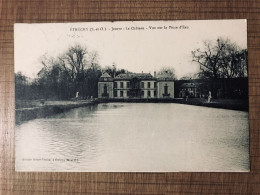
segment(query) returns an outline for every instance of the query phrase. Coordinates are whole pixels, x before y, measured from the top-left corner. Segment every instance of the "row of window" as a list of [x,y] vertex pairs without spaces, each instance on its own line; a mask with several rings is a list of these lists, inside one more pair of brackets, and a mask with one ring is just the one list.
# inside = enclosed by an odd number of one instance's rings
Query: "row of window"
[[[167,83],[164,87],[164,93],[167,94],[168,94],[168,88]],[[107,86],[105,83],[104,88],[104,94],[107,94]],[[120,91],[120,97],[123,97],[123,91]],[[147,91],[148,96],[151,96],[151,91]],[[117,95],[117,91],[114,91],[114,94]],[[129,96],[129,91],[127,91],[127,96]],[[144,95],[144,91],[142,91],[142,97]],[[156,91],[154,91],[154,96],[156,96]],[[188,90],[190,91],[192,90],[189,90],[189,87]],[[121,94],[122,92],[122,96]]]
[[[124,88],[124,82],[121,82],[117,83],[119,82],[114,82],[114,88]],[[151,82],[147,82],[147,88],[151,88]],[[126,88],[130,88],[130,82],[126,82],[127,85]],[[144,82],[141,82],[141,88],[144,88]],[[157,84],[155,81],[154,83],[154,88],[158,87],[157,86]],[[118,87],[119,84],[120,87]]]
[[[147,88],[151,88],[151,82],[147,82]],[[144,82],[141,82],[141,88],[144,88]],[[157,86],[157,83],[155,81],[154,83],[154,88],[158,87]]]
[[[167,83],[164,87],[164,94],[168,94],[168,88]],[[105,83],[104,88],[104,94],[107,94],[107,86]],[[147,93],[148,97],[151,96],[151,91],[148,90]],[[123,91],[120,91],[120,97],[123,97]],[[117,91],[114,91],[114,96],[117,97]],[[157,95],[157,91],[154,91],[154,96],[156,96]],[[141,91],[141,95],[144,96],[144,91]],[[130,95],[128,90],[127,92],[127,96],[129,96]]]
[[[152,91],[148,91],[150,90],[147,91],[147,96],[150,97],[151,97]],[[114,93],[114,97],[118,97],[118,95],[117,91],[115,89]],[[119,94],[120,96],[119,97],[123,97],[123,93],[124,95],[123,91],[120,91]],[[130,95],[130,91],[127,91],[127,97],[131,96]],[[154,93],[155,98],[157,95],[157,91],[153,91]],[[141,96],[144,96],[144,91],[141,91]]]
[[183,88],[182,91],[187,91],[185,90],[192,91],[196,91],[196,88]]

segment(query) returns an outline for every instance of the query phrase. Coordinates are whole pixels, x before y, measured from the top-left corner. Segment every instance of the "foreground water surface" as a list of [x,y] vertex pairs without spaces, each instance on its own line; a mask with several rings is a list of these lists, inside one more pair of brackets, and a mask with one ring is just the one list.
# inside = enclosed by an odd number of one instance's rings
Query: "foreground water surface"
[[248,112],[219,109],[169,103],[165,104],[141,103],[109,103],[74,109],[64,113],[51,116],[47,118],[31,120],[16,126],[16,171],[95,171],[99,172],[108,171],[150,171],[154,172],[175,171],[249,171],[249,139]]

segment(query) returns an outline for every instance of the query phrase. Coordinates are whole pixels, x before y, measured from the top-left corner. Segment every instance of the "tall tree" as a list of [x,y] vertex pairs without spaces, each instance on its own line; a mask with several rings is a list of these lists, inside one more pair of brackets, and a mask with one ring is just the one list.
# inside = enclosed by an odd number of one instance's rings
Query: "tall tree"
[[215,43],[211,41],[204,41],[204,49],[198,49],[192,52],[192,61],[197,62],[200,66],[200,70],[204,77],[205,78],[211,78],[215,79],[220,78],[230,78],[243,77],[247,77],[247,49],[241,49],[234,43],[233,43],[228,39],[218,38]]
[[28,88],[28,78],[20,72],[19,72],[15,74],[15,98],[18,99],[26,99],[27,92]]
[[186,80],[199,79],[200,77],[199,73],[188,73],[186,74],[179,79],[180,80]]
[[169,66],[164,66],[166,67],[162,67],[159,71],[158,70],[157,77],[162,77],[167,76],[168,78],[177,79],[175,70],[174,68]]
[[114,77],[120,74],[127,73],[127,72],[130,73],[132,73],[125,69],[117,69],[115,62],[114,64],[113,62],[112,66],[107,66],[101,70],[104,72],[107,72],[110,76]]
[[53,57],[49,57],[45,55],[41,58],[41,62],[43,66],[42,70],[38,74],[39,79],[39,83],[42,86],[48,86],[49,91],[52,91],[56,94],[51,94],[52,98],[55,96],[61,98],[72,98],[78,91],[81,97],[94,96],[96,95],[97,88],[96,84],[97,80],[101,73],[101,68],[98,63],[98,53],[89,51],[87,48],[77,44],[68,48],[64,53],[55,58]]

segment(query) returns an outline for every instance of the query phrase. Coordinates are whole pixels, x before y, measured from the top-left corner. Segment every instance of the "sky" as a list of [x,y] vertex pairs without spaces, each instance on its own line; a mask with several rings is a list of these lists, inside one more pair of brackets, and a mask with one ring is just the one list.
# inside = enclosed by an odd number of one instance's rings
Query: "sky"
[[16,73],[20,71],[28,77],[35,78],[42,67],[39,59],[44,55],[56,57],[62,54],[72,45],[79,44],[85,47],[90,51],[94,51],[98,53],[99,64],[103,67],[111,65],[115,63],[117,68],[122,68],[132,72],[140,73],[141,72],[154,74],[154,71],[158,71],[163,67],[171,67],[175,69],[177,78],[184,76],[191,73],[196,73],[199,69],[199,65],[192,61],[191,51],[195,50],[199,48],[203,48],[203,41],[210,40],[214,42],[220,37],[227,38],[234,42],[241,48],[247,48],[247,25],[246,20],[240,19],[236,20],[190,20],[168,21],[139,21],[117,22],[97,22],[75,23],[60,23],[38,24],[15,24],[14,30],[15,70]]

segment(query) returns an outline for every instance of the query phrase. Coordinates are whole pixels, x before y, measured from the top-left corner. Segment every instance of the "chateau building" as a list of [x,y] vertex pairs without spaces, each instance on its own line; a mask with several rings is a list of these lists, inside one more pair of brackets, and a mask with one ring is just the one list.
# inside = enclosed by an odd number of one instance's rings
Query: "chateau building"
[[183,98],[187,96],[191,97],[195,97],[197,98],[202,96],[201,90],[200,87],[201,83],[193,82],[195,83],[189,82],[185,83],[183,83],[180,87],[179,97]]
[[156,76],[156,71],[153,76],[149,73],[128,73],[120,74],[113,78],[109,74],[105,72],[100,78],[98,84],[98,98],[119,98],[123,99],[130,98],[174,98],[174,81],[167,72],[163,74]]

